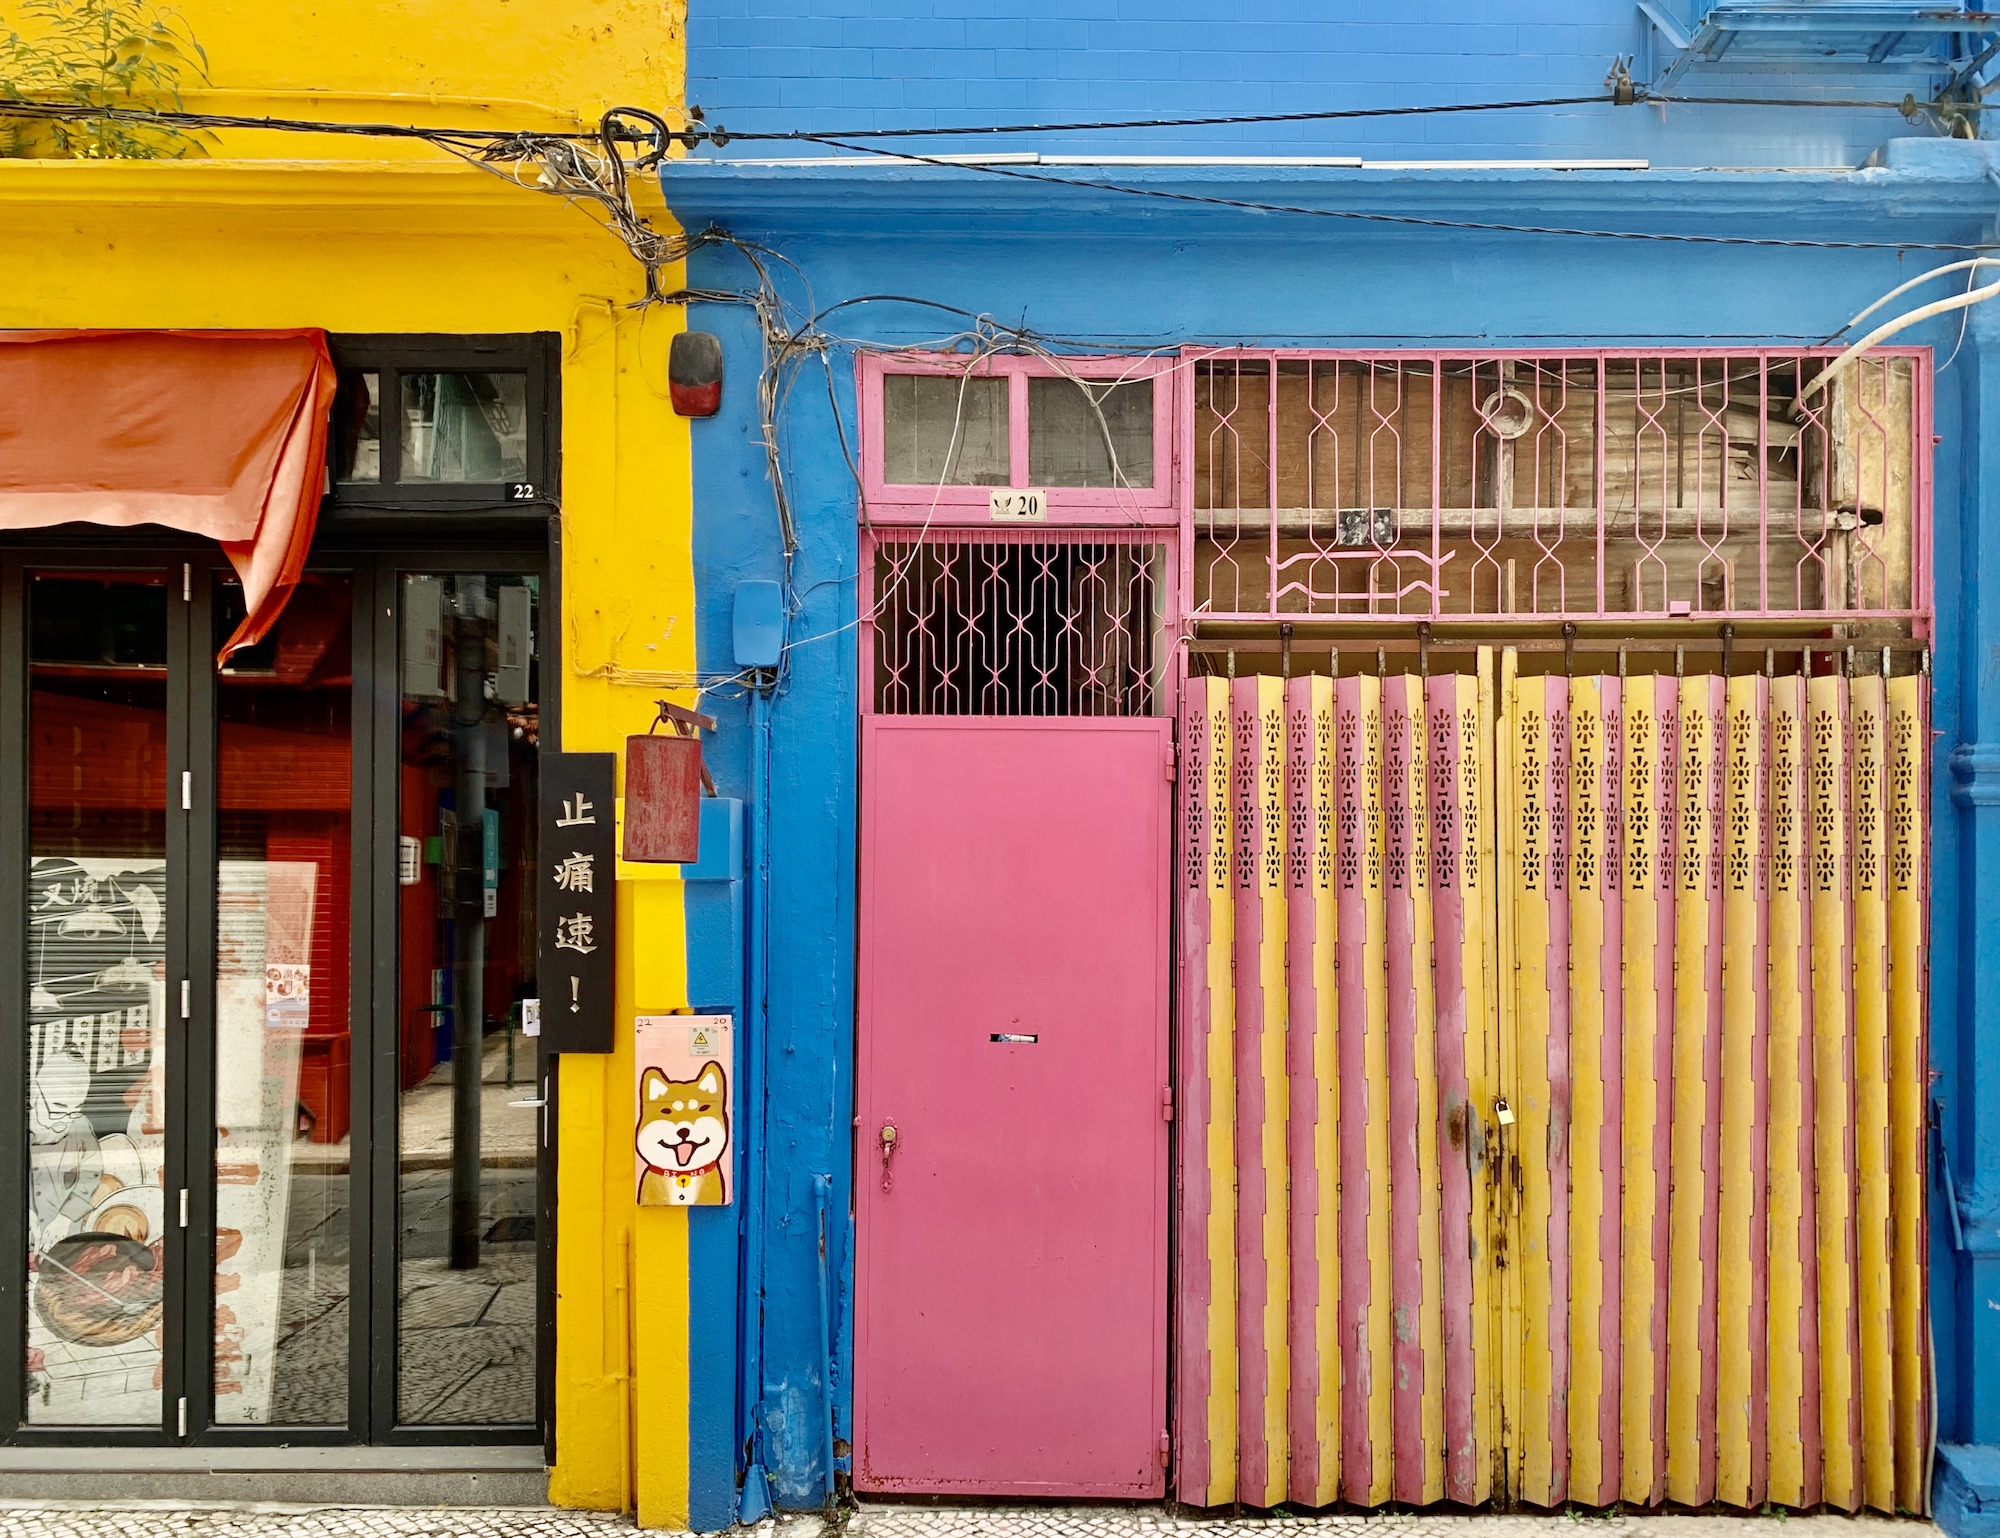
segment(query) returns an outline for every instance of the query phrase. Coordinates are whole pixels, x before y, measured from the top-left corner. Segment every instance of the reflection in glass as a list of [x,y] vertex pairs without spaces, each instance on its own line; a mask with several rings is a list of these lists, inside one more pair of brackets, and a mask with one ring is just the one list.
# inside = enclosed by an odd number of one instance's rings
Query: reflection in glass
[[1029,379],[1029,483],[1035,486],[1147,488],[1153,486],[1154,382],[1150,379],[1113,383],[1055,377]]
[[400,375],[401,437],[399,480],[407,482],[502,483],[525,481],[527,430],[526,375],[518,373],[452,372]]
[[1007,377],[890,374],[883,378],[884,477],[886,484],[1004,486],[1010,481],[1009,384]]
[[29,582],[28,1078],[26,1088],[29,1133],[27,1419],[35,1425],[159,1425],[166,1211],[163,1191],[166,842],[166,576],[155,572],[105,575],[36,575]]
[[521,1036],[519,1001],[535,996],[534,854],[538,725],[534,631],[538,607],[538,579],[511,575],[421,574],[403,578],[400,611],[402,712],[399,814],[400,1054],[397,1352],[397,1414],[402,1423],[528,1424],[535,1419],[536,1169],[542,1123],[536,1108],[513,1103],[540,1097],[534,1042]]
[[339,374],[332,419],[334,435],[334,458],[339,479],[344,482],[376,482],[380,480],[380,375],[374,371],[342,370]]
[[[215,1031],[216,1202],[213,1411],[218,1424],[343,1424],[348,1419],[351,733],[351,578],[308,573],[264,641],[234,654],[218,678],[218,830]],[[216,648],[244,617],[241,586],[230,580],[217,583]]]

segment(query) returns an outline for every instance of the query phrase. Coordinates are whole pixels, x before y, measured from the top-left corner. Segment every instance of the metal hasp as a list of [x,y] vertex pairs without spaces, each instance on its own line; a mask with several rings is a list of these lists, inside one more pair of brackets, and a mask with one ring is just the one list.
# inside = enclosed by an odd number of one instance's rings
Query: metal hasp
[[1639,0],[1638,8],[1654,36],[1651,94],[1665,94],[1693,68],[1722,65],[1822,72],[1866,67],[1875,75],[1886,68],[1900,74],[1943,74],[1952,63],[1937,52],[1939,45],[1955,35],[1972,42],[1971,52],[2000,27],[2000,15],[1933,5],[1893,4],[1827,4],[1810,1],[1715,5],[1690,26],[1683,27],[1658,0]]

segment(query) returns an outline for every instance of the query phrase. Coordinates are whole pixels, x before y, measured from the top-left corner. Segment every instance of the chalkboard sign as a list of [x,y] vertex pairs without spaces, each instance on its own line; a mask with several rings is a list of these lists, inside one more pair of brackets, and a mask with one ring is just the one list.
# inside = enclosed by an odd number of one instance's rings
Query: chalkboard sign
[[540,817],[536,879],[538,884],[540,1013],[544,1044],[552,1052],[610,1053],[614,1045],[615,829],[615,755],[610,753],[544,753],[540,755]]

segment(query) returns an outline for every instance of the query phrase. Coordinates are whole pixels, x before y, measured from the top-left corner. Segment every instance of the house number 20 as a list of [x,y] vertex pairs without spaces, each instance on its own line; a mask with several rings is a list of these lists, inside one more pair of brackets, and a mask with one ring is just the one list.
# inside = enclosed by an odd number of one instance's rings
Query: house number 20
[[1038,489],[993,489],[990,494],[990,516],[994,522],[1045,522],[1047,518],[1046,492]]

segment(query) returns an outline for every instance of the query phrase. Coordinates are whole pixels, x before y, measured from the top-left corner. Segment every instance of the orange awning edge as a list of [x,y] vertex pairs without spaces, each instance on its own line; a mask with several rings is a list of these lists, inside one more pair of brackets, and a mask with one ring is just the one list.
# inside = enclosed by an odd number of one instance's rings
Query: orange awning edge
[[300,579],[321,502],[335,374],[323,330],[260,331],[0,331],[0,530],[85,522],[115,527],[155,525],[216,539],[243,581],[247,616],[222,649],[217,662],[266,635]]

